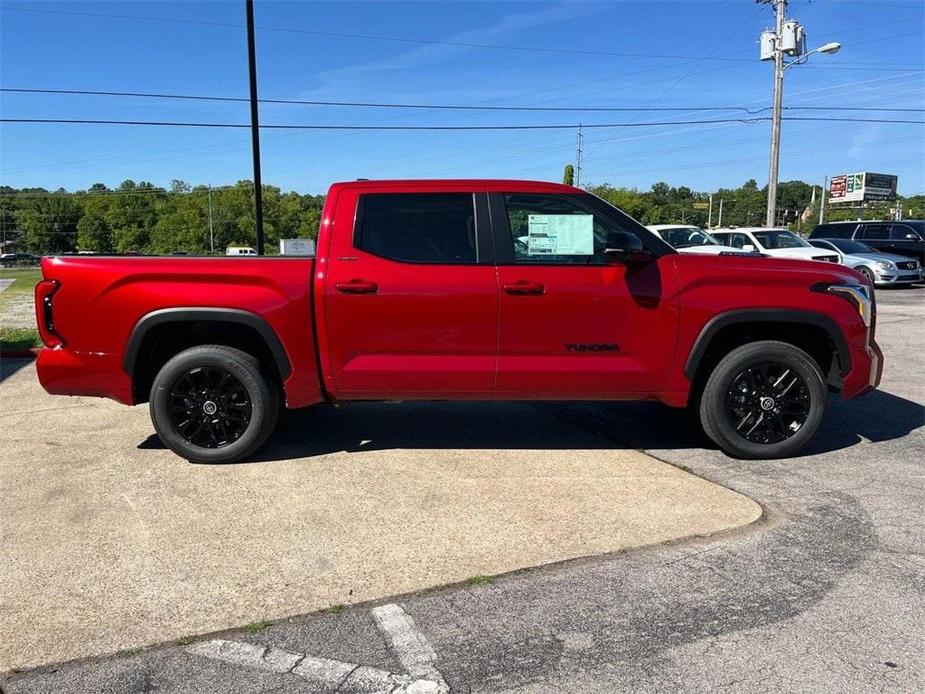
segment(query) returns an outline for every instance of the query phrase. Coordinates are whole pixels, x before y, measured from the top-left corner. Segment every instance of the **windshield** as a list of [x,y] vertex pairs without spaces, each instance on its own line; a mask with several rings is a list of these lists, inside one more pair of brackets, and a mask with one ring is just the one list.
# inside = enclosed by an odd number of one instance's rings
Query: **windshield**
[[833,240],[829,242],[843,253],[850,254],[866,253],[877,252],[865,244],[856,241],[848,240]]
[[722,245],[720,242],[698,227],[690,226],[680,226],[668,228],[658,230],[658,234],[670,245],[676,249],[695,246],[712,245]]
[[753,232],[753,235],[762,246],[767,249],[776,249],[802,247],[811,247],[808,243],[792,232],[785,230],[769,230],[765,231]]

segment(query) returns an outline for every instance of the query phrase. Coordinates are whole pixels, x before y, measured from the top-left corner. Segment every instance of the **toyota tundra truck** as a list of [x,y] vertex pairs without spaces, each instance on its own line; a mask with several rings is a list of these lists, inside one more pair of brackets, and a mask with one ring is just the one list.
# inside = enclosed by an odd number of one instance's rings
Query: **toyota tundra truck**
[[44,257],[43,279],[35,289],[38,328],[44,345],[36,361],[40,383],[51,394],[109,397],[128,406],[148,402],[154,429],[167,447],[192,462],[228,463],[249,457],[270,437],[281,409],[357,400],[653,400],[694,411],[707,435],[727,454],[746,459],[789,457],[811,440],[823,420],[829,390],[852,399],[878,386],[883,359],[874,338],[875,308],[872,287],[859,273],[835,264],[737,254],[706,256],[680,254],[631,217],[584,190],[559,184],[510,180],[346,181],[332,185],[325,201],[314,257]]

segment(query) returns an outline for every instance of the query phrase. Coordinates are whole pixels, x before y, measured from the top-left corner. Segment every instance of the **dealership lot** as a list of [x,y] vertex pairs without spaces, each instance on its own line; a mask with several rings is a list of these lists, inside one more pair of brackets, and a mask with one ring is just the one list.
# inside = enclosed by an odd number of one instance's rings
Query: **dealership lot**
[[[652,404],[379,404],[292,414],[259,462],[227,467],[191,466],[158,447],[143,409],[128,410],[97,400],[51,401],[38,391],[30,364],[7,362],[0,390],[5,433],[2,445],[3,540],[13,560],[0,581],[0,596],[15,621],[3,646],[3,669],[93,655],[301,613],[310,615],[221,635],[225,639],[402,673],[404,663],[380,632],[369,604],[323,611],[328,606],[366,601],[399,603],[434,649],[436,667],[453,690],[494,691],[718,689],[758,690],[922,691],[925,673],[919,645],[925,638],[925,430],[923,426],[925,289],[878,291],[878,338],[887,359],[881,390],[853,403],[831,399],[828,420],[814,445],[798,459],[757,463],[731,460],[707,445],[681,414]],[[11,675],[4,684],[11,691],[100,691],[317,691],[305,678],[203,656],[185,643]],[[425,587],[603,552],[603,555],[413,595]],[[617,554],[615,550],[742,525],[719,536]],[[636,448],[698,475],[655,461]],[[759,523],[753,501],[765,507]]]

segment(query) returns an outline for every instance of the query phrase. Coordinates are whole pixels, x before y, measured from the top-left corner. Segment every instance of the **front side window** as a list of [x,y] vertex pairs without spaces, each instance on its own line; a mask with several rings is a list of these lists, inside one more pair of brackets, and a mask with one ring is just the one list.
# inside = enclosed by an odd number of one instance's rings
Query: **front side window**
[[734,233],[727,235],[727,245],[734,248],[742,249],[747,245],[755,246],[755,242],[745,234],[741,233]]
[[372,254],[399,261],[438,264],[460,264],[477,262],[475,222],[473,195],[468,193],[413,193],[409,194],[371,194],[361,196],[358,212],[355,246]]
[[891,224],[891,239],[896,240],[921,240],[920,236],[911,226],[903,224]]
[[504,195],[513,248],[514,263],[576,264],[603,264],[608,235],[621,230],[616,222],[582,205],[574,196],[518,193]]

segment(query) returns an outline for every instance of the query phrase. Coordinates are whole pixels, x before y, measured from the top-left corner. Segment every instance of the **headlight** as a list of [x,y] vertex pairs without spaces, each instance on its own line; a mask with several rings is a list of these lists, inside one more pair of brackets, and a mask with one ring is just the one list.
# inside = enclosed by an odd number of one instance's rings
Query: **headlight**
[[887,261],[877,261],[876,265],[883,269],[894,269],[895,267],[894,263]]
[[869,328],[871,326],[873,313],[873,304],[868,287],[864,285],[848,284],[840,285],[828,285],[825,290],[828,293],[835,294],[855,304],[865,326]]

